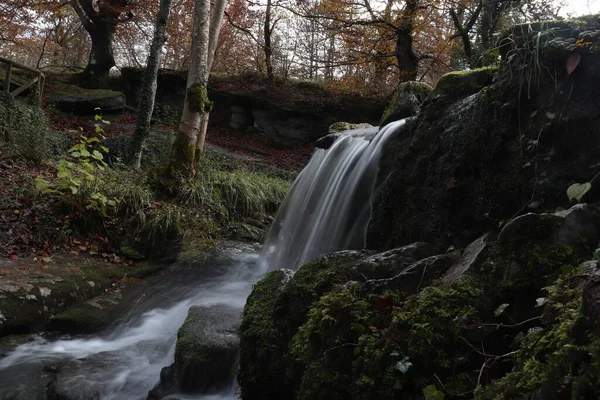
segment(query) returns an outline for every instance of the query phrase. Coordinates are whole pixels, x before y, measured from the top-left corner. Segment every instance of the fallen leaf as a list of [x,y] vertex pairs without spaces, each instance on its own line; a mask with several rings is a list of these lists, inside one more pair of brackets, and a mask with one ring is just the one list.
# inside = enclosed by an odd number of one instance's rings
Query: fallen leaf
[[20,266],[18,267],[17,268],[17,269],[22,270],[29,270],[30,268],[26,266]]
[[16,261],[19,257],[17,255],[13,255],[9,258],[11,258],[11,260]]
[[447,189],[452,189],[456,187],[456,182],[457,182],[455,177],[453,177],[449,179],[446,185]]
[[80,269],[80,268],[76,266],[72,266],[68,268],[72,271],[79,271]]
[[574,70],[576,69],[579,64],[581,60],[581,58],[580,54],[576,53],[572,53],[569,57],[566,64],[566,70],[568,75],[571,75]]
[[10,272],[7,270],[0,270],[0,276],[3,276],[8,274]]

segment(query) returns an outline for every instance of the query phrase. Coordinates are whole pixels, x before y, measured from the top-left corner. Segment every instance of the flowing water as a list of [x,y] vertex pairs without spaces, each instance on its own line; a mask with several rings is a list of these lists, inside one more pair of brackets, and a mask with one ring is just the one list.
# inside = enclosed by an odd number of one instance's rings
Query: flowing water
[[384,146],[391,136],[402,130],[406,120],[401,120],[387,125],[378,132],[376,128],[360,129],[341,134],[329,149],[317,149],[308,164],[297,178],[281,206],[268,234],[264,245],[263,254],[264,261],[272,268],[288,268],[294,270],[317,256],[342,249],[359,249],[365,246],[366,230],[371,211],[371,202],[379,169],[379,160]]
[[[206,260],[201,267],[173,265],[141,294],[127,313],[119,318],[111,328],[100,334],[86,337],[51,340],[40,338],[20,346],[0,360],[0,399],[46,399],[45,389],[53,375],[53,366],[62,363],[59,376],[61,386],[71,399],[133,400],[146,398],[149,390],[158,382],[161,369],[173,362],[176,333],[184,321],[190,306],[197,305],[208,307],[225,305],[241,311],[253,284],[270,269],[281,268],[295,269],[310,259],[330,251],[360,247],[364,245],[366,227],[370,213],[370,200],[375,189],[379,158],[384,144],[396,132],[400,131],[404,123],[400,121],[386,126],[377,134],[377,128],[342,133],[329,150],[317,149],[310,162],[298,177],[280,209],[261,253],[247,249],[227,252],[217,260]],[[181,399],[228,400],[237,398],[233,381],[230,389],[216,394],[192,397],[177,396]]]

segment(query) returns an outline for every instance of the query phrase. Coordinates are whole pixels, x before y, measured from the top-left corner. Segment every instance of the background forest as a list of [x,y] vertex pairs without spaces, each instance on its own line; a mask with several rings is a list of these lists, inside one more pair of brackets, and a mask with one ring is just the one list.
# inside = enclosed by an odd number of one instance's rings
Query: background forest
[[[295,78],[324,80],[328,85],[361,91],[365,90],[390,92],[399,81],[416,80],[431,82],[449,70],[489,65],[497,60],[495,40],[502,30],[522,21],[552,19],[576,10],[574,2],[542,0],[364,0],[360,1],[342,0],[233,0],[228,3],[218,42],[213,72],[237,75],[251,73],[261,74],[270,80]],[[88,64],[91,48],[109,45],[113,55],[99,61],[105,69],[128,66],[144,67],[151,39],[159,1],[119,0],[34,0],[5,0],[0,5],[0,54],[16,61],[45,71],[64,72],[82,72]],[[193,0],[174,0],[160,67],[178,70],[188,68],[193,14]]]

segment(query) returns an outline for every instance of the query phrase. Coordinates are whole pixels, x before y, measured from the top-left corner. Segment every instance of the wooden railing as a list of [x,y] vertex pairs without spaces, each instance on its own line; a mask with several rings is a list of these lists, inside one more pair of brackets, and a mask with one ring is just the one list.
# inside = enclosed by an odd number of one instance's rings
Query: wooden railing
[[[14,98],[28,89],[37,84],[37,93],[41,101],[41,99],[45,82],[45,76],[40,70],[34,69],[10,60],[0,57],[0,63],[6,64],[6,73],[4,83],[4,91],[8,92]],[[35,74],[34,78],[22,84],[13,91],[11,91],[11,87],[13,71],[14,68],[25,70]]]

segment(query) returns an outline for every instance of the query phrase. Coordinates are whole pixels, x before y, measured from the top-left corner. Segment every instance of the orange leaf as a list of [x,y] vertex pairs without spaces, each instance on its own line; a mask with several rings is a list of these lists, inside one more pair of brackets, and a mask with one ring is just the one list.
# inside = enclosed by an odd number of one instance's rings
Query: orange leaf
[[566,64],[566,70],[568,75],[571,75],[574,70],[576,69],[579,64],[581,60],[581,58],[580,54],[576,53],[572,53],[569,57]]

